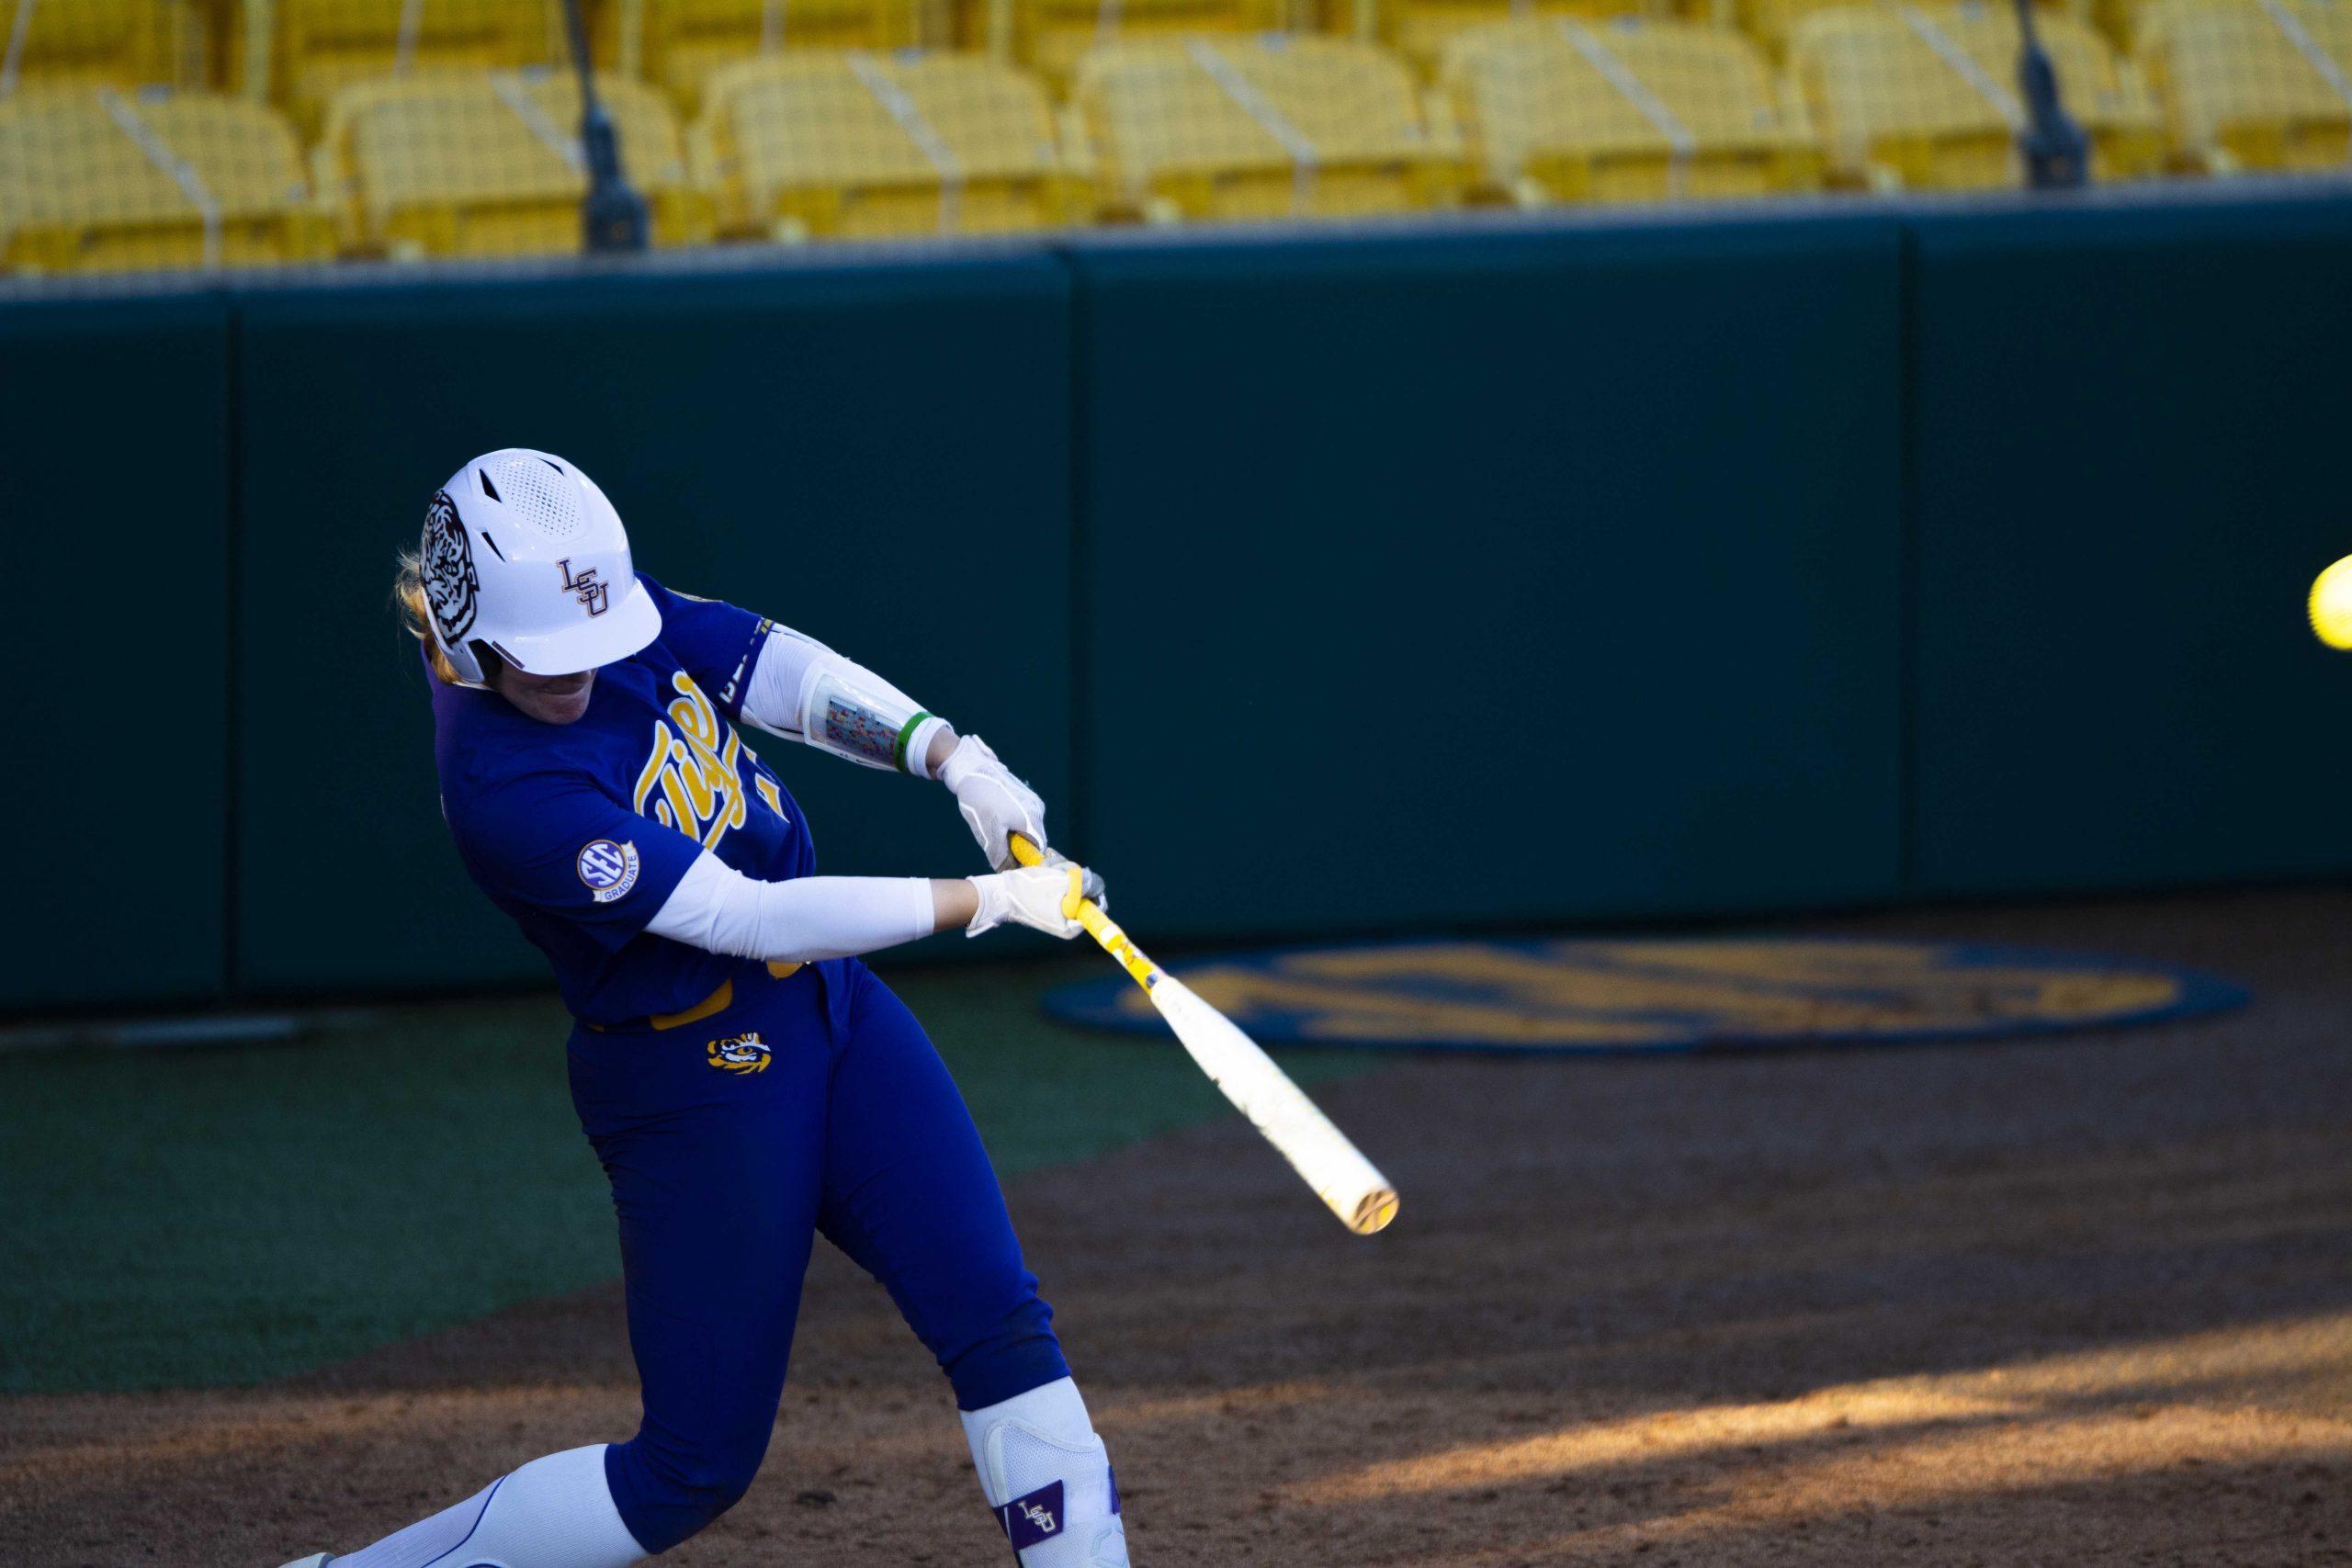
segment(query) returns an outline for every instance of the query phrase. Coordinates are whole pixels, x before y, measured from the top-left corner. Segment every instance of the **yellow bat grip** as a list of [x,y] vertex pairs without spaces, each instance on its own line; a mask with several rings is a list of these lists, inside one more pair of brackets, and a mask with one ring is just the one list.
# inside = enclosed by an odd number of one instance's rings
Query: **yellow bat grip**
[[[1122,964],[1137,984],[1149,990],[1158,981],[1159,969],[1092,899],[1079,899],[1073,916],[1097,942]],[[1021,832],[1009,834],[1009,846],[1015,861],[1025,867],[1042,864],[1045,857],[1038,846]]]

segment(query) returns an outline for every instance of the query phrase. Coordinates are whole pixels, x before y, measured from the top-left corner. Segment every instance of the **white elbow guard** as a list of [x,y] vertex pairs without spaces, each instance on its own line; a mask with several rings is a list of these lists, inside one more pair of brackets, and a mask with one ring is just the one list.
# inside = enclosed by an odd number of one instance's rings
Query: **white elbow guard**
[[803,675],[798,699],[802,738],[808,744],[860,765],[930,777],[926,756],[933,738],[946,722],[920,708],[913,700],[869,671],[835,654],[814,659]]

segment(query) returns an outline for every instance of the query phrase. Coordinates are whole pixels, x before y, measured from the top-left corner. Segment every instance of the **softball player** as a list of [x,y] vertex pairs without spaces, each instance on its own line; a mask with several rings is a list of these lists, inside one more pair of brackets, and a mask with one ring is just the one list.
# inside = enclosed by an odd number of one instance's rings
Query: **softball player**
[[686,1540],[741,1497],[761,1462],[776,1415],[811,1237],[820,1232],[880,1280],[951,1382],[987,1501],[1026,1568],[1115,1568],[1127,1562],[1116,1484],[1011,1226],[998,1184],[965,1106],[916,1020],[856,956],[959,925],[974,936],[1010,920],[1067,938],[1080,928],[1065,910],[1101,884],[1068,862],[946,881],[816,876],[809,829],[795,801],[734,728],[745,722],[852,761],[943,782],[994,864],[1008,867],[1011,832],[1045,843],[1043,802],[975,736],[962,737],[876,675],[808,638],[735,607],[673,592],[635,571],[622,522],[601,491],[568,461],[510,448],[469,461],[431,501],[417,557],[403,558],[398,595],[429,666],[443,811],[468,872],[548,957],[575,1024],[567,1049],[573,1103],[614,1190],[644,1416],[634,1438],[535,1459],[458,1506],[346,1557],[301,1559],[300,1568],[621,1568]]

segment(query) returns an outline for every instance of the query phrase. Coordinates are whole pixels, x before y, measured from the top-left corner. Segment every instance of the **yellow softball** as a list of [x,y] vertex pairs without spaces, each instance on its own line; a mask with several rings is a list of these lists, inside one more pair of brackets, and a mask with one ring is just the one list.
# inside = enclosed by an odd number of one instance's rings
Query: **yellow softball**
[[2310,591],[2308,610],[2311,626],[2317,638],[2332,649],[2352,651],[2352,555],[2335,561],[2318,575]]

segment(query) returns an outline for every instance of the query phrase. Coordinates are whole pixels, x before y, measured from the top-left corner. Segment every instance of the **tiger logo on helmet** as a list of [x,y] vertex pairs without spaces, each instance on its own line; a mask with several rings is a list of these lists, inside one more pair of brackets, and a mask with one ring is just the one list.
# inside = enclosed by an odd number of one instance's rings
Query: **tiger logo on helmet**
[[476,617],[479,596],[479,580],[467,533],[447,490],[436,491],[429,503],[422,541],[421,577],[426,597],[445,645],[455,646],[470,628]]

